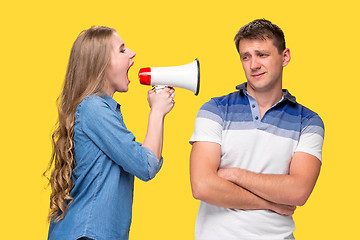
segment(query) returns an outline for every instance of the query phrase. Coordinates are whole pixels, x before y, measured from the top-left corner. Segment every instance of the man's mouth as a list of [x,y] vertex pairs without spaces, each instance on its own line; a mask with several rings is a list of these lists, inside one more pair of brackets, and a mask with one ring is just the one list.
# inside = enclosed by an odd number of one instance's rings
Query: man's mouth
[[254,78],[261,78],[265,73],[264,71],[263,73],[258,73],[250,75]]

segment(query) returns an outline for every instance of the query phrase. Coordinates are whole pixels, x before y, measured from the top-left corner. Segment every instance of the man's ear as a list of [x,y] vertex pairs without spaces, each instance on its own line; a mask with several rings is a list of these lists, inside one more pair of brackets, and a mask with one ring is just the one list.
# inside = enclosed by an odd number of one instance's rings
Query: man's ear
[[287,48],[283,51],[282,55],[283,57],[283,62],[282,66],[285,67],[290,62],[291,58],[290,50]]

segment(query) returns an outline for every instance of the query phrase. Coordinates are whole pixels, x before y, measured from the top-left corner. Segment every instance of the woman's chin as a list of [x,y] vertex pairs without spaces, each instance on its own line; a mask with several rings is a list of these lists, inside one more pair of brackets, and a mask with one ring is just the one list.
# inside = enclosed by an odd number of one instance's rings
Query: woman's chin
[[122,93],[128,92],[129,88],[130,87],[126,86],[122,89],[120,89],[122,90],[118,92],[124,92]]

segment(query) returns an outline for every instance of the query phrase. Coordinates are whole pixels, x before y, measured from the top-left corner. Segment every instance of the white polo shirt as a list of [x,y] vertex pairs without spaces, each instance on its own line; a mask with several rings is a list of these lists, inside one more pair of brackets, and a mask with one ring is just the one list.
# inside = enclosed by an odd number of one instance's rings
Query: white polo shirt
[[[201,107],[196,118],[194,132],[189,143],[197,141],[215,142],[221,145],[221,155],[220,168],[237,167],[258,173],[271,174],[288,174],[292,157],[295,152],[305,152],[313,155],[322,161],[322,148],[324,136],[324,126],[320,117],[314,112],[297,103],[295,99],[287,90],[283,90],[284,94],[283,98],[271,108],[260,118],[259,108],[256,101],[246,90],[246,82],[236,87],[240,90],[228,95],[212,99]],[[195,235],[195,240],[266,239],[294,239],[293,234],[295,227],[292,216],[284,216],[268,210],[233,210],[212,205],[201,201],[196,222]]]

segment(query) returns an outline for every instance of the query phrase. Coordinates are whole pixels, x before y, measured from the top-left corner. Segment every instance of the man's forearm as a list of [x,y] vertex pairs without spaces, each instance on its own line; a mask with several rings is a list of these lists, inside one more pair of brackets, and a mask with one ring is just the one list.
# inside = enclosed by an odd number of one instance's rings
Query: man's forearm
[[289,174],[266,174],[256,173],[237,168],[221,169],[218,172],[219,176],[224,178],[236,184],[269,201],[281,204],[301,206],[304,205],[311,193],[315,184],[320,171],[321,163],[314,157],[304,153],[294,155],[292,166],[291,165]]
[[269,209],[269,203],[265,200],[227,180],[221,178],[214,175],[212,176],[202,177],[198,179],[192,179],[192,190],[194,198],[208,203],[214,205],[227,208],[242,209]]
[[213,205],[226,208],[248,210],[268,210],[273,211],[279,214],[286,215],[292,215],[296,207],[282,204],[279,204],[266,200],[231,182],[225,179],[215,176],[210,177],[208,176],[197,180],[193,179],[192,184],[193,196],[197,199]]
[[281,204],[298,205],[302,205],[302,203],[297,201],[296,192],[298,191],[299,187],[296,186],[296,180],[292,176],[288,175],[263,174],[255,173],[237,168],[232,168],[230,169],[223,169],[219,171],[219,176],[223,177],[228,180],[236,184],[269,201],[275,202]]

